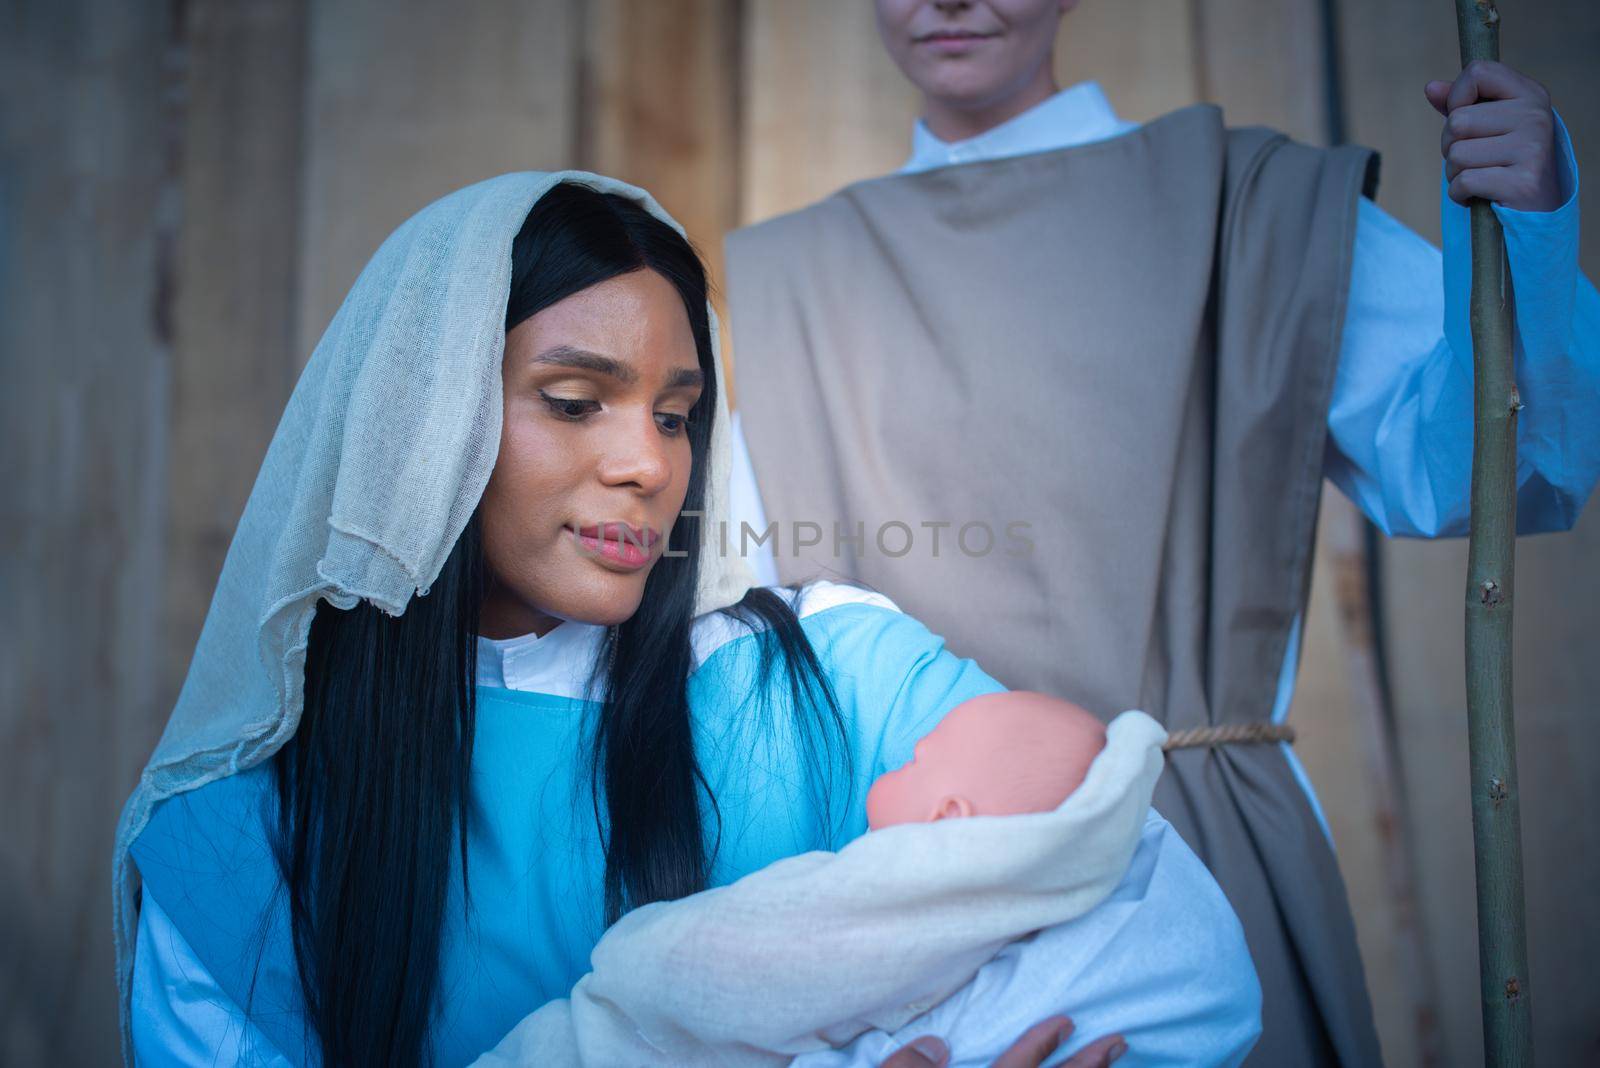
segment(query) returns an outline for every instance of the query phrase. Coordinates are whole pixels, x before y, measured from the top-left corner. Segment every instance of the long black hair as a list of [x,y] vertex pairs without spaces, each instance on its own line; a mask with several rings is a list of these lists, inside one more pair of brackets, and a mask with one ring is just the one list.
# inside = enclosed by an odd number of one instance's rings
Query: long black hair
[[[400,617],[389,617],[365,602],[345,611],[319,602],[307,647],[303,717],[295,735],[274,757],[278,818],[275,848],[289,903],[293,947],[310,1028],[325,1065],[429,1065],[443,921],[454,863],[466,889],[476,645],[487,575],[475,513],[426,597],[415,597]],[[705,890],[716,845],[707,850],[698,797],[701,786],[722,823],[693,746],[687,684],[694,663],[690,638],[702,544],[701,522],[716,392],[704,268],[689,242],[628,198],[561,182],[538,200],[515,239],[506,329],[582,289],[635,270],[655,269],[678,290],[687,312],[706,385],[687,426],[694,462],[682,515],[669,534],[669,546],[684,555],[663,555],[651,569],[637,613],[608,631],[593,673],[602,698],[587,763],[605,851],[604,914],[607,926],[632,908]],[[818,658],[787,600],[758,587],[724,612],[756,632],[761,651],[757,688],[764,698],[779,662],[803,733],[824,728],[804,749],[808,768],[834,772],[833,741],[837,735],[846,781],[854,780],[844,720]],[[825,813],[831,784],[812,774]]]

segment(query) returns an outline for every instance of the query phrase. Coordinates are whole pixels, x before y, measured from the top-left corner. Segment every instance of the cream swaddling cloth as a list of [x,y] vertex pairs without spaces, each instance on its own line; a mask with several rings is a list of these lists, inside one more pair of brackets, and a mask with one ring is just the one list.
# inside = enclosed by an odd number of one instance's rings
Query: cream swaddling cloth
[[1052,811],[896,824],[866,833],[836,852],[814,851],[777,861],[726,886],[634,909],[608,930],[591,953],[591,969],[565,998],[551,1001],[523,1020],[477,1066],[638,1064],[779,1065],[807,1052],[838,1048],[870,1030],[894,1031],[968,983],[986,962],[1013,940],[1084,914],[1105,899],[1122,878],[1139,840],[1160,771],[1165,730],[1143,712],[1118,715],[1081,785]]

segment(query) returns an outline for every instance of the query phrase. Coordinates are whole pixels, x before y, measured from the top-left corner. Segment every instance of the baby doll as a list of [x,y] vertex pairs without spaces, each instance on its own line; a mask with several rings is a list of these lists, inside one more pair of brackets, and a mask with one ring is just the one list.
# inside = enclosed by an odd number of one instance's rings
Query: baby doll
[[1106,742],[1106,728],[1088,712],[1070,702],[1035,693],[1016,691],[981,695],[956,706],[916,745],[911,763],[878,777],[866,798],[869,827],[873,830],[896,824],[959,817],[1004,815],[1055,810],[1080,785]]
[[[1106,728],[1078,706],[1037,693],[989,694],[958,705],[916,746],[913,761],[878,778],[867,798],[870,831],[834,852],[815,851],[777,861],[728,885],[633,910],[609,929],[591,954],[592,969],[571,991],[524,1019],[479,1065],[574,1064],[787,1064],[796,1057],[828,1064],[880,1063],[839,1053],[855,1040],[891,1034],[963,988],[1002,948],[1088,913],[1118,886],[1144,830],[1166,733],[1143,712],[1125,712]],[[971,1049],[986,1065],[1016,1036],[993,1049]],[[1063,1008],[1039,1003],[1036,1020]]]

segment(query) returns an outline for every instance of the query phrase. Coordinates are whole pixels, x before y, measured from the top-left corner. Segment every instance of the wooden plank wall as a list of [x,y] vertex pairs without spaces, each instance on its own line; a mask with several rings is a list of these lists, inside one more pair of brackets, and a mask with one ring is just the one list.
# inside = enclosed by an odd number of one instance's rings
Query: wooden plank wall
[[112,1064],[108,864],[113,823],[162,702],[160,605],[168,560],[164,550],[172,332],[170,293],[175,232],[172,28],[162,14],[111,0],[7,9],[0,35],[0,341],[0,447],[7,473],[0,530],[0,810],[7,814],[0,852],[0,1064]]
[[[684,223],[720,282],[722,234],[901,164],[917,100],[883,52],[865,0],[530,0],[441,5],[418,0],[33,1],[9,12],[0,39],[0,436],[14,488],[1,505],[0,804],[23,815],[0,847],[0,1063],[108,1064],[116,1059],[106,866],[114,817],[167,716],[237,517],[294,378],[356,273],[389,230],[425,203],[458,186],[505,170],[587,167],[648,187]],[[1591,516],[1573,537],[1532,539],[1521,548],[1518,682],[1541,1051],[1555,1064],[1595,1052],[1600,1036],[1583,980],[1600,939],[1589,887],[1600,877],[1600,832],[1564,813],[1596,809],[1600,794],[1577,758],[1595,750],[1596,658],[1574,657],[1600,626],[1599,528]],[[1063,22],[1056,66],[1062,84],[1097,79],[1121,116],[1142,121],[1203,98],[1223,104],[1232,123],[1269,123],[1313,143],[1324,139],[1321,0],[1123,0],[1084,4]],[[1391,648],[1434,953],[1450,1065],[1478,1057],[1459,634],[1464,545],[1388,546]],[[1322,794],[1350,886],[1389,1063],[1415,1063],[1417,1054],[1362,772],[1328,563],[1318,558],[1295,716],[1307,765]],[[1385,152],[1381,204],[1435,240],[1438,119],[1420,97],[1421,82],[1456,70],[1451,7],[1440,0],[1338,0],[1349,136]],[[1550,83],[1585,158],[1600,165],[1600,99],[1588,64],[1600,32],[1594,5],[1568,0],[1507,16],[1506,56]],[[1591,224],[1584,264],[1594,278],[1600,241]],[[1323,522],[1344,505],[1330,493]]]
[[344,0],[312,4],[309,24],[303,212],[300,225],[300,360],[305,361],[354,279],[383,239],[400,223],[429,202],[461,186],[507,171],[569,167],[576,145],[582,6],[566,0],[479,0],[466,4],[441,4],[420,0]]

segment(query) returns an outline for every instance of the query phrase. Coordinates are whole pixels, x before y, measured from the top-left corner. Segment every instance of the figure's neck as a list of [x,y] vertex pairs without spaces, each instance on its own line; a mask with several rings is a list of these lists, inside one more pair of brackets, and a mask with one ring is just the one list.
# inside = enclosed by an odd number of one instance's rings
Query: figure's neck
[[1028,81],[1016,91],[992,102],[976,107],[924,94],[921,119],[928,131],[945,143],[963,141],[987,132],[1038,105],[1060,91],[1053,72],[1053,64],[1046,62],[1039,67]]

